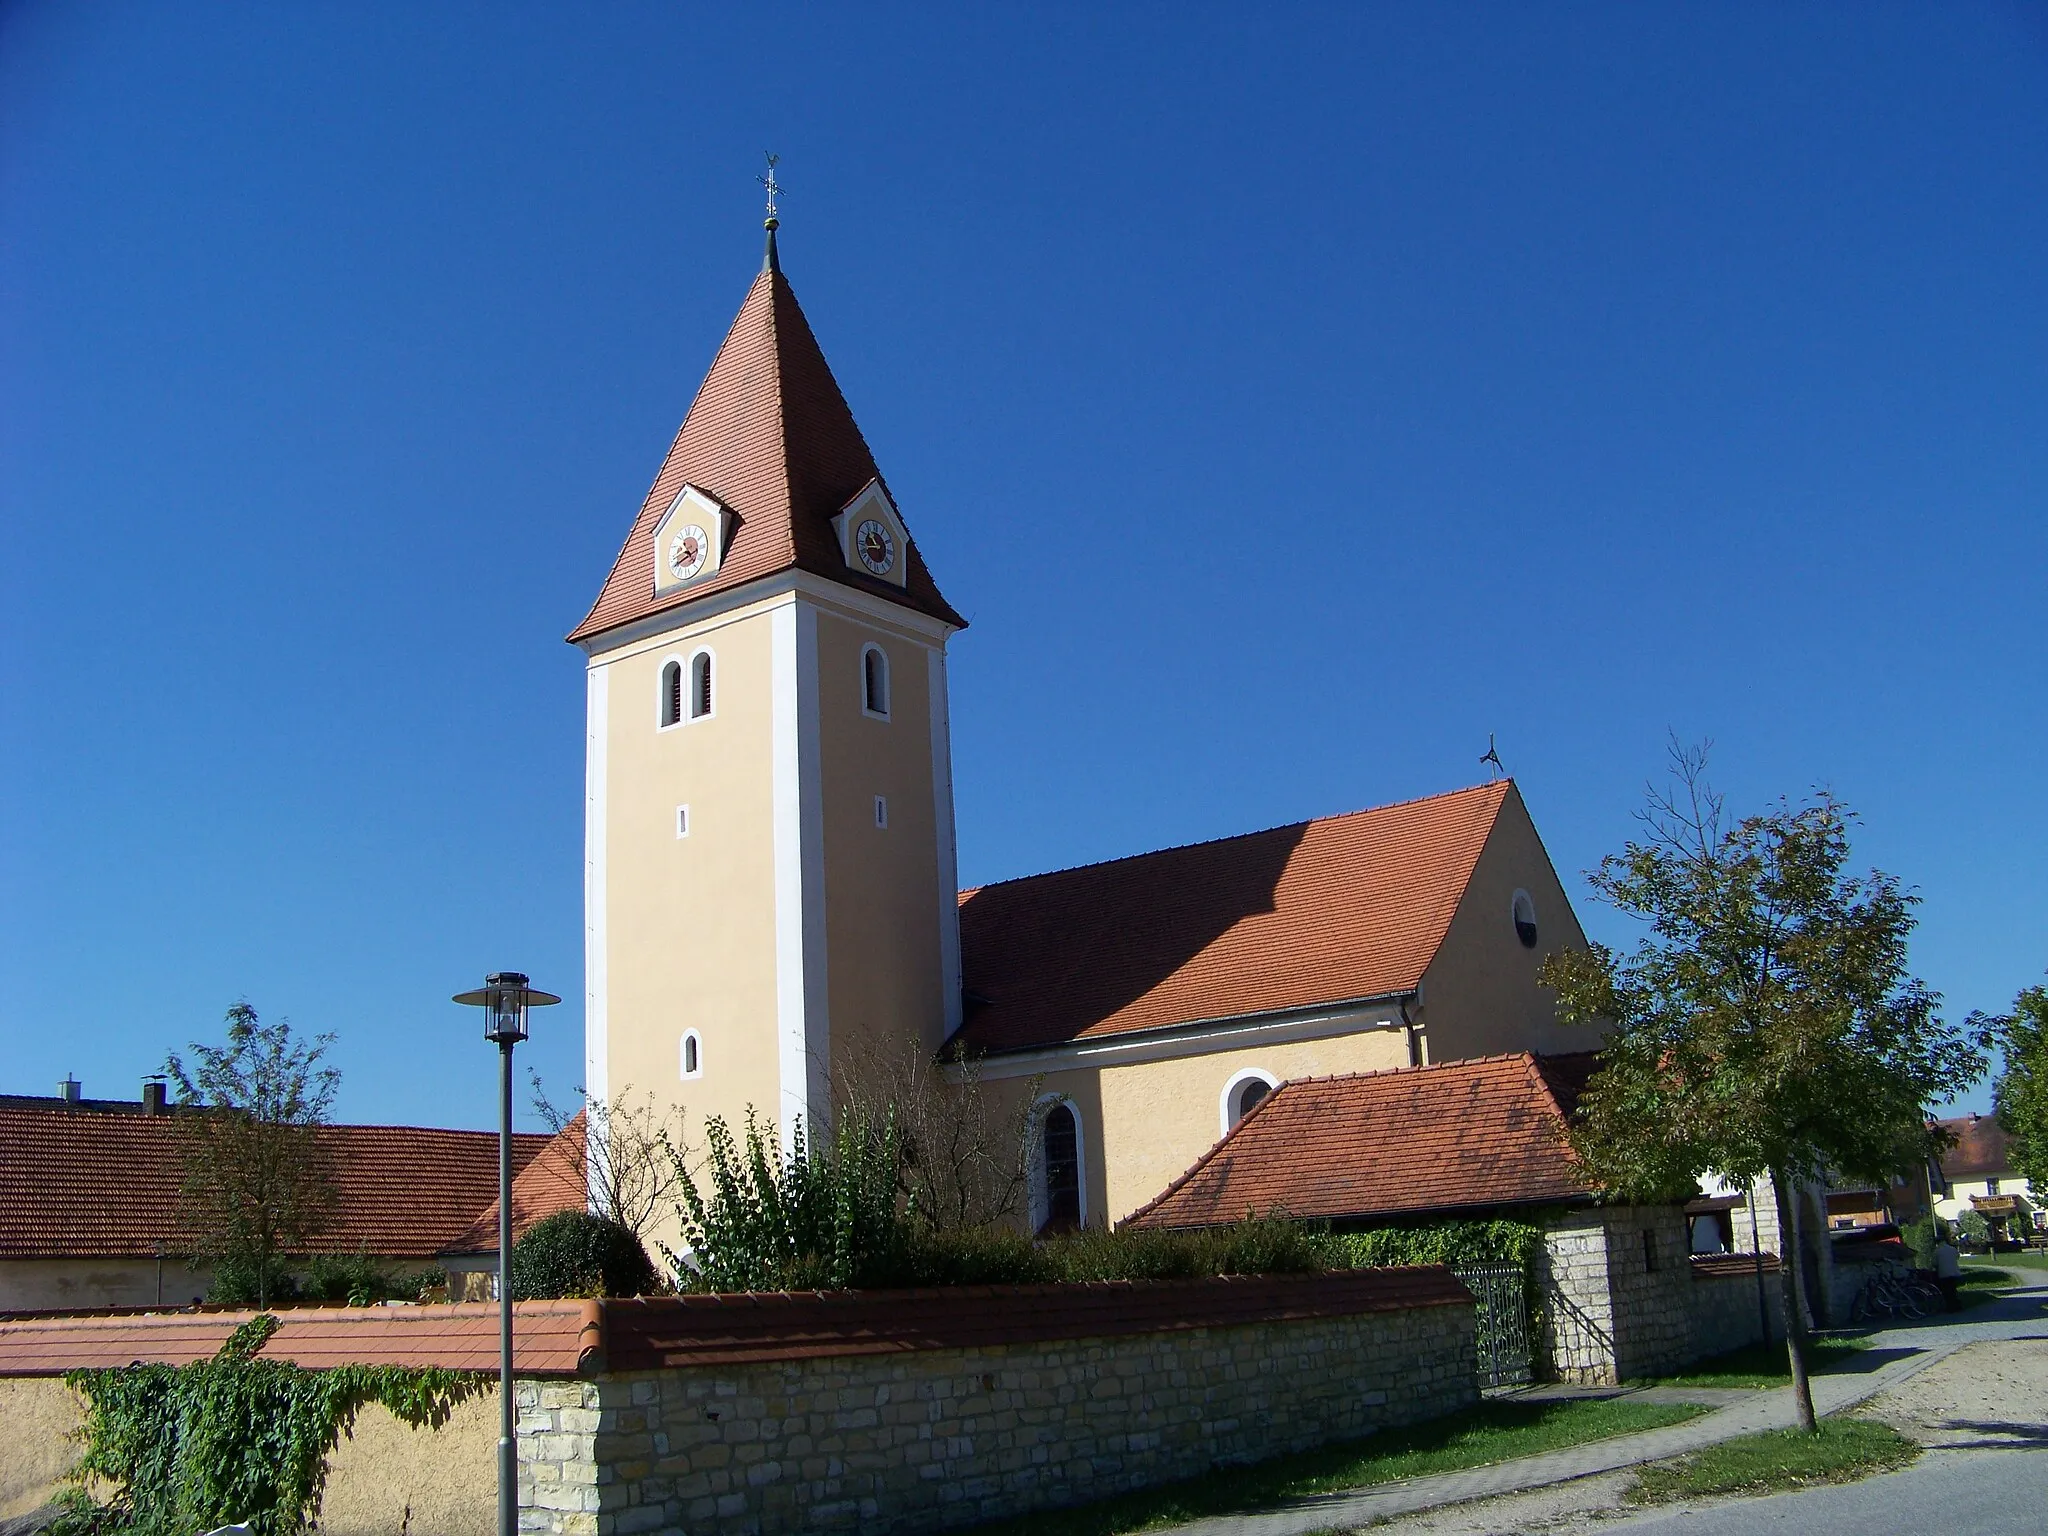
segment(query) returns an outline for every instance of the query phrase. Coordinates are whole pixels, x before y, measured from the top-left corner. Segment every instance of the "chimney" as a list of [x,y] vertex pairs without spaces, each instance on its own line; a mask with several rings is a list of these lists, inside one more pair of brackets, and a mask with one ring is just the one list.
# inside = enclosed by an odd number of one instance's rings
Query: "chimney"
[[166,1113],[166,1081],[160,1076],[152,1076],[144,1080],[142,1088],[142,1103],[145,1116],[159,1116]]
[[58,1084],[58,1091],[61,1101],[69,1105],[79,1104],[81,1097],[81,1084],[68,1073],[66,1078]]

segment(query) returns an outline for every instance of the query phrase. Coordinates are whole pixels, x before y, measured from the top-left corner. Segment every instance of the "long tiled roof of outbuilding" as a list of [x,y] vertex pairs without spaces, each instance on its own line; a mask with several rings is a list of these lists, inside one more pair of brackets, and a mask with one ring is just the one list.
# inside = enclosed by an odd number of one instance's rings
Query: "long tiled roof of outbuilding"
[[[830,521],[880,473],[786,278],[772,262],[758,275],[695,397],[592,609],[567,638],[580,642],[622,625],[783,570],[802,569],[963,628],[966,622],[942,597],[914,541],[905,552],[905,588],[848,566],[841,553]],[[693,585],[656,597],[653,534],[664,514],[686,483],[710,493],[738,516],[738,526],[717,571]]]
[[[18,1099],[0,1105],[0,1258],[153,1258],[160,1242],[170,1254],[180,1254],[187,1240],[177,1224],[187,1112],[157,1115]],[[334,1125],[317,1132],[329,1159],[338,1193],[336,1225],[310,1246],[317,1252],[367,1252],[390,1259],[429,1259],[467,1229],[497,1191],[497,1135],[487,1132],[377,1125]],[[514,1170],[523,1169],[550,1139],[543,1135],[516,1136]]]
[[959,911],[967,1017],[958,1039],[978,1051],[1012,1051],[1210,1020],[1412,992],[1438,950],[1502,807],[1517,790],[1507,779],[1446,794],[964,891]]
[[[587,1113],[579,1112],[517,1175],[511,1188],[514,1244],[538,1221],[563,1211],[587,1209]],[[467,1229],[449,1241],[443,1252],[448,1255],[498,1252],[499,1203],[494,1196]]]
[[1591,1053],[1546,1057],[1520,1053],[1380,1072],[1290,1081],[1277,1088],[1165,1192],[1127,1219],[1135,1227],[1183,1228],[1217,1225],[1276,1210],[1303,1219],[1368,1218],[1419,1212],[1536,1204],[1586,1198],[1593,1186],[1573,1164],[1561,1131],[1596,1063]]

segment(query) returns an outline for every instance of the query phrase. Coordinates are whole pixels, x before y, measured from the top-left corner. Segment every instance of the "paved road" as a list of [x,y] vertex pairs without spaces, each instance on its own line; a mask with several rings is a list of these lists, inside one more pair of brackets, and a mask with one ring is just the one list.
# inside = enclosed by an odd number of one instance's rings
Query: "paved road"
[[2041,1496],[2048,1487],[2048,1450],[1993,1450],[1985,1451],[1931,1451],[1903,1470],[1849,1484],[1761,1498],[1740,1499],[1697,1508],[1679,1506],[1632,1517],[1601,1519],[1599,1532],[1653,1532],[1660,1536],[1747,1536],[1753,1532],[1797,1532],[1799,1536],[1874,1536],[1895,1532],[1945,1532],[1965,1536],[2038,1536],[2045,1526]]
[[[1683,1454],[1734,1436],[1789,1426],[1794,1420],[1788,1388],[1747,1394],[1741,1400],[1686,1423],[1474,1469],[1292,1502],[1264,1512],[1213,1517],[1170,1528],[1173,1536],[1297,1536],[1328,1530],[1354,1530],[1411,1512],[1561,1483]],[[1813,1382],[1814,1405],[1823,1415],[1845,1409],[1900,1383],[1964,1344],[1987,1340],[2048,1337],[2048,1286],[2031,1285],[1953,1320],[1945,1316],[1872,1334],[1871,1347]],[[1927,1528],[1979,1536],[1972,1526],[1946,1523]],[[1881,1521],[1864,1532],[1914,1529]],[[2045,1524],[2037,1517],[2029,1532],[2038,1532]]]

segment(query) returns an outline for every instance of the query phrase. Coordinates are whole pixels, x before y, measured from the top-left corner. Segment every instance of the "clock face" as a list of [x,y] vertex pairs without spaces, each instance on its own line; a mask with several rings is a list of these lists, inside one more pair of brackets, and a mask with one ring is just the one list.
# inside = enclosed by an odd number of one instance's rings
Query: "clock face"
[[873,574],[884,575],[892,569],[894,558],[893,539],[887,528],[876,519],[868,519],[859,524],[854,534],[854,547],[863,565]]
[[709,543],[705,530],[701,526],[690,524],[676,531],[670,542],[667,554],[668,568],[677,580],[687,580],[695,575],[703,566],[708,553]]

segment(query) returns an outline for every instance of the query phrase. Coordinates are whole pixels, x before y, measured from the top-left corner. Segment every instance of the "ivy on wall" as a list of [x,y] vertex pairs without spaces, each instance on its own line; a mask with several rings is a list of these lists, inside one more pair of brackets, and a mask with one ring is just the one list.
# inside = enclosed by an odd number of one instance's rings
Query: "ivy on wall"
[[1511,1265],[1531,1274],[1542,1245],[1542,1231],[1535,1223],[1504,1219],[1447,1221],[1336,1234],[1330,1239],[1355,1268],[1442,1263],[1455,1269],[1484,1265]]
[[318,1371],[256,1357],[279,1323],[268,1313],[239,1326],[213,1358],[179,1367],[149,1364],[69,1372],[65,1380],[85,1400],[84,1453],[73,1471],[54,1536],[186,1536],[247,1520],[257,1536],[291,1536],[307,1529],[318,1510],[331,1452],[365,1404],[380,1404],[411,1427],[440,1427],[461,1401],[488,1387],[488,1376],[430,1368],[358,1365]]

